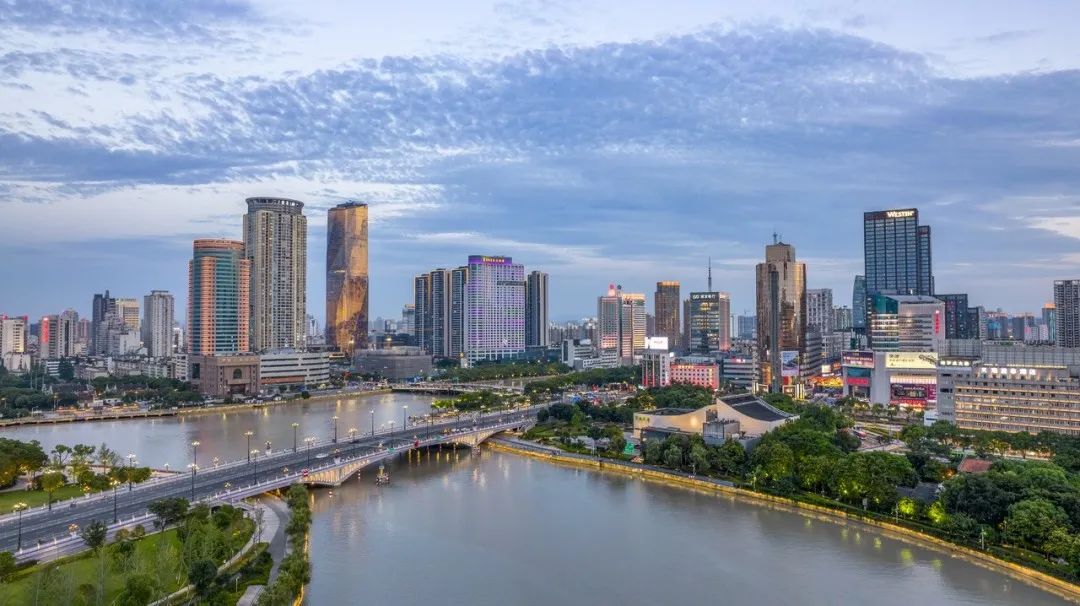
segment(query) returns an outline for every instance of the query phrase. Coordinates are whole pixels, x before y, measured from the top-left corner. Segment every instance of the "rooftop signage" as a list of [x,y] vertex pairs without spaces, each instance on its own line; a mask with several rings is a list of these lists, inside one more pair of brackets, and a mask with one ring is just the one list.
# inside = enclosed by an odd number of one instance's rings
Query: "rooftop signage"
[[479,264],[488,265],[512,265],[512,257],[477,255],[471,255],[468,259],[468,264],[473,265]]

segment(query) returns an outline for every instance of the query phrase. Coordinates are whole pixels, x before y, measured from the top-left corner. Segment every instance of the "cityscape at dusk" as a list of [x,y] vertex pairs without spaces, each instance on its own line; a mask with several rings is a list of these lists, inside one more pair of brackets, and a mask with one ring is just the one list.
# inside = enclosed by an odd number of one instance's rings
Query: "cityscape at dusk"
[[280,0],[0,1],[0,469],[0,606],[431,604],[926,604],[1053,605],[1080,602],[1080,73],[1079,6],[1050,0],[883,3],[836,0],[693,1],[421,0],[400,5]]

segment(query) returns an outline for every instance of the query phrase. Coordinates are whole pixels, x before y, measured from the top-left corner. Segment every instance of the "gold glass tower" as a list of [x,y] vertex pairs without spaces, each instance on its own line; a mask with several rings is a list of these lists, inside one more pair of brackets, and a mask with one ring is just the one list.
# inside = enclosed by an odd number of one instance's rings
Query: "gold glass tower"
[[765,262],[756,265],[757,317],[757,353],[761,375],[761,383],[774,393],[783,391],[798,394],[806,351],[806,265],[796,261],[794,246],[777,241],[766,247]]
[[369,288],[368,265],[368,204],[348,201],[329,210],[328,221],[326,272],[326,338],[328,344],[351,356],[356,349],[366,349],[368,340],[368,310]]

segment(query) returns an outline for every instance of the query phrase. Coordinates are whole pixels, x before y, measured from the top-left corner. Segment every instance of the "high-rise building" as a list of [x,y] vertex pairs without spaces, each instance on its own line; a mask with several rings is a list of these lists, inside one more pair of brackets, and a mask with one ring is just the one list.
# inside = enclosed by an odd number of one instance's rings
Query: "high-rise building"
[[351,360],[355,349],[367,348],[368,336],[369,283],[368,254],[368,204],[347,201],[328,210],[326,267],[326,343],[345,353]]
[[756,317],[751,315],[740,315],[737,319],[737,335],[739,339],[744,340],[754,339],[756,328]]
[[645,298],[644,294],[622,292],[621,287],[611,284],[607,294],[598,298],[598,311],[597,348],[601,350],[615,350],[621,364],[628,365],[633,363],[635,353],[639,353],[644,350],[646,341]]
[[547,347],[549,343],[548,336],[548,274],[540,271],[531,271],[527,277],[525,294],[526,298],[526,347]]
[[466,293],[469,276],[469,269],[466,265],[451,270],[450,281],[450,318],[449,341],[449,358],[461,358],[465,351],[465,337]]
[[251,351],[249,324],[249,295],[251,262],[245,255],[244,242],[216,239],[194,240],[192,259],[189,264],[189,285],[187,331],[187,353],[192,356],[226,355]]
[[1054,290],[1055,326],[1054,335],[1056,345],[1063,347],[1080,347],[1080,280],[1055,280],[1053,286]]
[[243,219],[244,251],[250,263],[250,312],[251,346],[256,351],[285,348],[302,348],[306,342],[306,282],[307,224],[302,202],[290,199],[253,197],[246,200],[248,209]]
[[877,294],[918,295],[931,296],[934,291],[934,280],[932,270],[931,231],[929,226],[919,224],[918,209],[908,208],[864,213],[864,253],[866,290],[868,297]]
[[409,335],[414,335],[416,326],[415,303],[408,303],[403,305],[402,312],[401,328],[399,328],[399,332],[403,332]]
[[27,316],[16,317],[0,316],[0,355],[4,354],[15,353],[21,354],[27,352],[27,341],[29,325]]
[[800,395],[803,369],[803,359],[806,353],[806,269],[805,263],[797,262],[794,247],[785,243],[775,241],[766,247],[765,262],[756,265],[757,339],[757,352],[762,383],[774,392],[787,391]]
[[939,294],[934,297],[944,303],[944,318],[945,338],[950,339],[965,339],[978,338],[971,336],[970,330],[968,294]]
[[430,274],[422,274],[414,277],[414,342],[421,350],[429,354],[433,354],[432,335],[432,299]]
[[681,284],[677,281],[661,281],[656,283],[656,290],[654,296],[654,313],[656,325],[656,336],[667,337],[670,349],[674,350],[679,348],[681,336],[680,309],[681,303],[680,292]]
[[690,332],[689,339],[689,350],[690,354],[705,355],[712,354],[730,349],[730,299],[727,293],[713,292],[690,292],[689,319]]
[[134,298],[117,298],[115,301],[116,315],[121,320],[123,327],[138,334],[140,328],[140,312],[138,300]]
[[852,306],[852,320],[851,327],[857,331],[864,331],[866,327],[867,293],[866,282],[865,277],[861,275],[856,275],[853,283]]
[[851,308],[847,306],[837,306],[833,308],[833,331],[850,331],[853,327],[853,313]]
[[523,266],[512,262],[510,257],[475,255],[468,257],[468,273],[465,291],[465,355],[470,362],[518,357],[525,350],[525,279]]
[[172,335],[174,323],[174,296],[167,291],[161,290],[154,290],[148,295],[144,296],[144,312],[145,316],[142,322],[142,341],[148,356],[155,358],[165,358],[173,356]]
[[439,358],[450,358],[451,322],[451,302],[452,298],[451,283],[451,270],[439,268],[429,273],[429,282],[431,290],[431,300],[432,354]]
[[115,299],[111,297],[107,289],[103,294],[95,294],[93,298],[90,337],[90,352],[96,355],[104,353],[105,345],[103,336],[99,336],[102,332],[102,328],[107,316],[115,315],[116,309]]
[[822,335],[831,333],[834,329],[834,323],[833,290],[828,288],[807,289],[807,326],[815,328]]
[[1056,332],[1057,326],[1057,312],[1055,304],[1052,302],[1047,302],[1042,309],[1042,316],[1043,322],[1047,327],[1048,333],[1047,340],[1052,343],[1056,343],[1057,336]]
[[40,356],[45,359],[60,359],[78,356],[76,333],[79,319],[76,311],[69,309],[57,315],[51,315],[42,318],[40,327],[39,346]]
[[946,337],[944,326],[945,304],[937,298],[919,295],[891,295],[875,294],[873,298],[869,314],[870,324],[868,328],[869,344],[874,351],[889,352],[940,352],[944,347]]

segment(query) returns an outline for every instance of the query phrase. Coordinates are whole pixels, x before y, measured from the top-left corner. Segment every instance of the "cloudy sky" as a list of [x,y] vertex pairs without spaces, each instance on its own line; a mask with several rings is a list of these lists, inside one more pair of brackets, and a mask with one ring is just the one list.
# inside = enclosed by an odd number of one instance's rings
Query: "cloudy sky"
[[1053,278],[1080,277],[1080,44],[1074,33],[1080,6],[1064,0],[996,1],[833,2],[682,0],[365,1],[119,0],[100,1],[0,0],[0,313],[40,315],[70,307],[88,313],[92,293],[108,288],[117,296],[140,296],[158,287],[174,291],[182,310],[192,238],[239,237],[245,196],[277,195],[302,199],[309,217],[309,311],[323,316],[326,208],[350,198],[371,203],[372,316],[394,317],[411,297],[411,274],[433,267],[458,265],[470,253],[503,254],[551,274],[552,316],[563,319],[595,314],[595,297],[611,282],[651,294],[658,279],[682,279],[685,290],[704,289],[706,258],[713,257],[715,285],[732,293],[734,313],[753,307],[753,268],[774,231],[796,246],[813,287],[832,287],[840,300],[850,300],[851,278],[862,270],[861,211],[916,206],[932,229],[938,291],[970,293],[975,304],[1015,311],[1036,310],[1048,299]]

